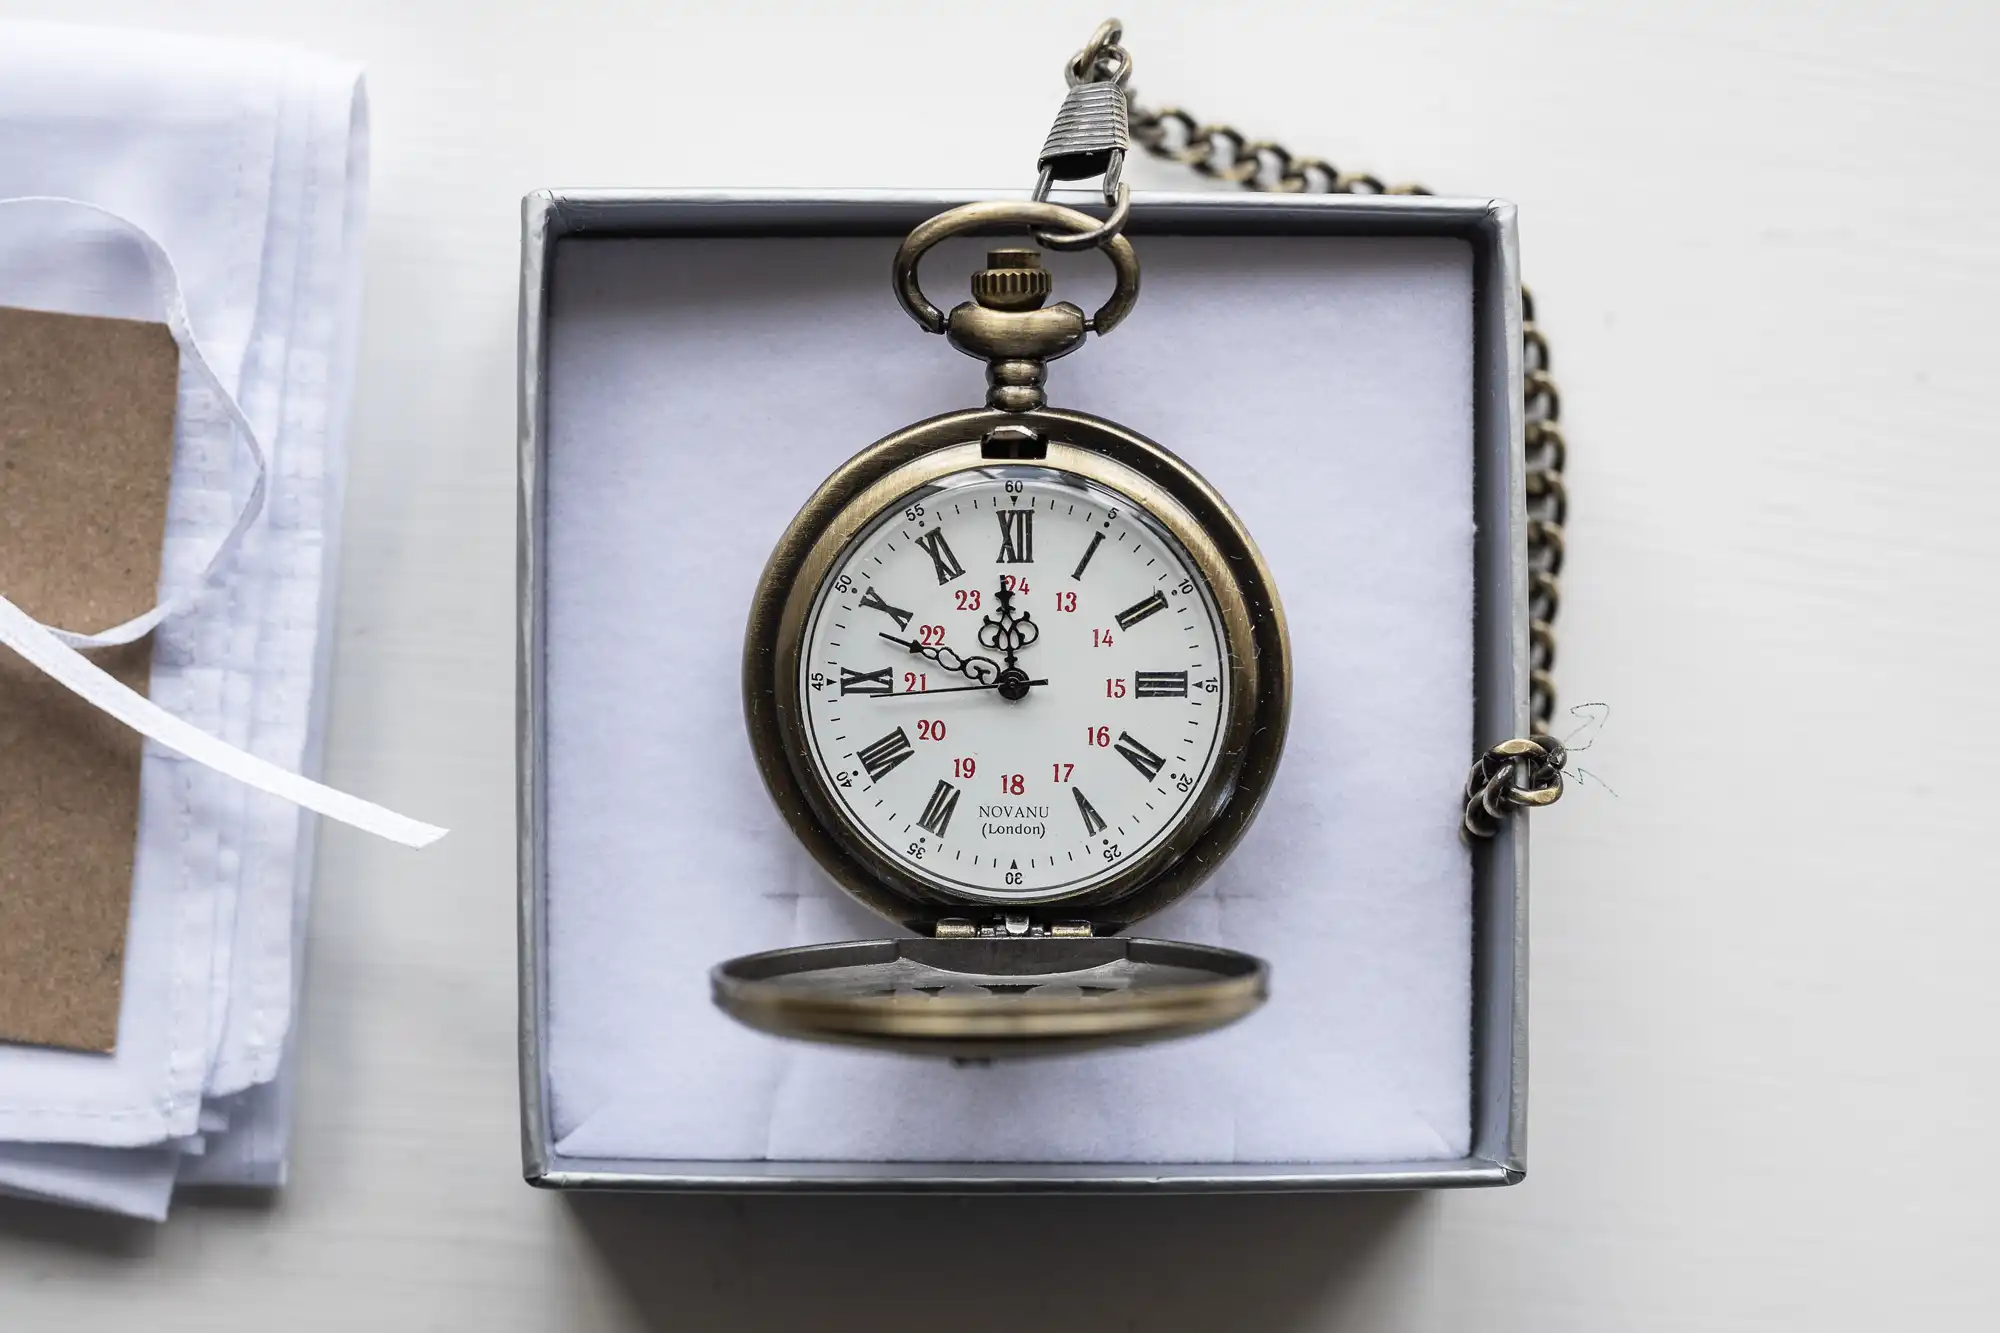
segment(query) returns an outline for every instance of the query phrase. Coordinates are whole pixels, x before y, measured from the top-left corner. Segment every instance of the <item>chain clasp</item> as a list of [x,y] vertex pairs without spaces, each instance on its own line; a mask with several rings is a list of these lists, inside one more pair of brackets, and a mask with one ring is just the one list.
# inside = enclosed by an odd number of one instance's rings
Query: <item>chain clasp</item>
[[1112,213],[1101,225],[1081,233],[1036,233],[1036,239],[1047,248],[1060,251],[1077,251],[1101,245],[1122,232],[1130,213],[1130,188],[1121,175],[1131,144],[1126,86],[1132,73],[1132,56],[1121,47],[1122,23],[1115,18],[1101,23],[1085,46],[1068,62],[1065,73],[1069,88],[1036,162],[1040,171],[1032,197],[1037,203],[1046,201],[1055,182],[1101,177],[1103,200]]

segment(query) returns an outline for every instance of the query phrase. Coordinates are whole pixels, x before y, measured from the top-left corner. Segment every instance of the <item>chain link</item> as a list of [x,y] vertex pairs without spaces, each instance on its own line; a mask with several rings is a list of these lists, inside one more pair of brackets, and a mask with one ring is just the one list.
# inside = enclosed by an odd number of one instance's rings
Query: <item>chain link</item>
[[1546,734],[1528,738],[1513,738],[1491,748],[1473,765],[1464,792],[1463,830],[1468,838],[1488,838],[1498,832],[1510,810],[1547,805],[1559,799],[1564,791],[1562,773],[1567,760],[1566,748]]
[[[1557,698],[1552,674],[1558,649],[1554,626],[1560,607],[1567,497],[1564,481],[1566,445],[1560,424],[1561,397],[1552,373],[1549,342],[1537,324],[1531,292],[1522,288],[1527,537],[1530,590],[1530,737],[1509,739],[1487,751],[1473,767],[1466,789],[1463,828],[1468,837],[1488,838],[1499,830],[1508,811],[1552,804],[1564,791],[1565,748],[1549,735]],[[1324,159],[1297,155],[1273,141],[1252,139],[1233,127],[1205,122],[1181,108],[1150,109],[1133,105],[1130,128],[1133,139],[1153,156],[1184,165],[1207,177],[1265,192],[1424,195],[1431,192],[1416,184],[1388,184],[1370,173],[1343,171]],[[1130,69],[1130,59],[1103,28],[1070,64],[1072,74]]]

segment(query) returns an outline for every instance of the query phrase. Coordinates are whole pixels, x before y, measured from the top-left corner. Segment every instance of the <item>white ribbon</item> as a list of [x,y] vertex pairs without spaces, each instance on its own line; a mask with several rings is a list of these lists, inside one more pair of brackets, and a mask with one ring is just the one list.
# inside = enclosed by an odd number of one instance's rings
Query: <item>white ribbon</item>
[[0,198],[0,206],[35,205],[81,209],[111,221],[136,240],[145,255],[167,328],[181,351],[183,360],[224,407],[234,433],[255,461],[256,475],[249,494],[228,531],[193,584],[132,619],[97,633],[82,633],[43,625],[0,594],[0,642],[93,706],[153,740],[193,760],[255,788],[376,835],[410,847],[424,847],[447,832],[299,776],[214,737],[172,715],[93,664],[75,649],[122,645],[142,638],[167,618],[187,610],[237,548],[263,508],[268,474],[266,455],[240,405],[215,374],[193,333],[179,276],[164,249],[143,227],[110,210],[88,202],[54,196]]

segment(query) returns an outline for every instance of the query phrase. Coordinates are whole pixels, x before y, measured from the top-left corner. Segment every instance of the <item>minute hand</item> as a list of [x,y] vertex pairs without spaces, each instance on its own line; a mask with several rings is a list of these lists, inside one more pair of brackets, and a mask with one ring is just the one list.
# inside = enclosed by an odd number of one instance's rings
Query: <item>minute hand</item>
[[1002,671],[1000,665],[991,659],[981,656],[964,657],[945,645],[926,645],[916,641],[903,639],[881,632],[879,637],[935,662],[948,671],[953,671],[984,684],[994,683]]

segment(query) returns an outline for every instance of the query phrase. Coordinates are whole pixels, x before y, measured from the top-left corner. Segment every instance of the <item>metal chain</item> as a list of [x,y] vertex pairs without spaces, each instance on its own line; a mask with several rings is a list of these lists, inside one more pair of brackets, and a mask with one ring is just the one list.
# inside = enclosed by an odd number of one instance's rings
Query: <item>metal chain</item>
[[[1531,292],[1522,288],[1527,533],[1530,591],[1531,736],[1506,740],[1485,752],[1471,769],[1464,795],[1463,829],[1468,838],[1492,837],[1510,811],[1552,804],[1562,796],[1567,750],[1549,734],[1557,697],[1552,674],[1557,652],[1554,624],[1559,611],[1568,501],[1564,481],[1566,446],[1559,420],[1562,400],[1552,374],[1549,343],[1537,324]],[[1153,156],[1184,165],[1205,176],[1264,192],[1425,195],[1432,192],[1414,183],[1390,185],[1371,173],[1343,171],[1322,158],[1296,155],[1276,142],[1252,138],[1230,126],[1208,123],[1180,108],[1149,109],[1134,104],[1130,112],[1130,136]],[[1133,61],[1119,43],[1123,31],[1115,19],[1102,24],[1066,68],[1070,82],[1129,79]]]

